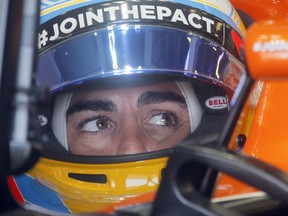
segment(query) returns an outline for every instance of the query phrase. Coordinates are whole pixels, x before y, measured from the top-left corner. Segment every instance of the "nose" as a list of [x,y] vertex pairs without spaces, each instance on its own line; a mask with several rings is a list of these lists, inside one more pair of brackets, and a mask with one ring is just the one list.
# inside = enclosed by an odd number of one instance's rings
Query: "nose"
[[139,126],[133,125],[135,126],[123,127],[121,129],[119,138],[118,142],[118,150],[117,154],[120,155],[143,153],[148,152],[149,148],[148,150],[149,137],[146,136],[144,131]]

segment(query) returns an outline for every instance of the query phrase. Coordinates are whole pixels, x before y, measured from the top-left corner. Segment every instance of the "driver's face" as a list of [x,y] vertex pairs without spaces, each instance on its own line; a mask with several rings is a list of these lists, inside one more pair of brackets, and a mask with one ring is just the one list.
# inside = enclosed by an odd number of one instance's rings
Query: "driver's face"
[[186,137],[190,132],[190,123],[189,116],[185,100],[176,84],[170,83],[136,87],[128,87],[109,90],[102,90],[74,93],[71,100],[66,116],[69,151],[74,154],[91,155],[119,155],[141,153],[165,149],[173,146]]

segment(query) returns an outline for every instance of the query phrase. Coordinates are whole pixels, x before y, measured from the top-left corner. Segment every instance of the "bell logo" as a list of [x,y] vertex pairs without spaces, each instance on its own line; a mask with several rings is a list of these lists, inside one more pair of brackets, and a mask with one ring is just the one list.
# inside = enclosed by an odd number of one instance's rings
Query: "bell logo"
[[213,110],[217,110],[224,109],[228,107],[227,98],[223,96],[217,96],[209,98],[205,101],[205,103],[206,107]]

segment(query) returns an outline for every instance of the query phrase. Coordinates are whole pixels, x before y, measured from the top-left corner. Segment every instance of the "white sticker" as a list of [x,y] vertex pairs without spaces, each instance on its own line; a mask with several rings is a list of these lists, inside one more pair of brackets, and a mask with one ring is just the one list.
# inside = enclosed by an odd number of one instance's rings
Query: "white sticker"
[[47,117],[43,115],[38,115],[38,119],[39,121],[41,126],[43,126],[47,125],[48,121]]
[[213,96],[215,97],[208,98],[205,102],[206,107],[210,109],[215,110],[226,109],[228,106],[228,102],[226,97],[222,96]]

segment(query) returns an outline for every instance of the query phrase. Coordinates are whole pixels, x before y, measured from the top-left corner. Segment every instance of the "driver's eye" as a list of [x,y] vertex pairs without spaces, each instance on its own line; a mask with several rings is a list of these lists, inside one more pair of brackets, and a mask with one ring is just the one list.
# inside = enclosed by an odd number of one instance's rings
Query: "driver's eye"
[[100,117],[96,117],[98,118],[88,121],[82,125],[81,130],[83,131],[94,132],[98,132],[106,129],[110,127],[109,123],[109,119],[108,118]]
[[100,120],[96,120],[96,127],[97,127],[102,130],[107,128],[108,126],[108,122],[107,121],[103,119],[98,119]]
[[162,126],[168,126],[166,127],[174,126],[176,124],[177,120],[175,116],[176,115],[174,115],[170,113],[162,113],[160,114],[155,115],[150,119],[149,123],[152,124]]

